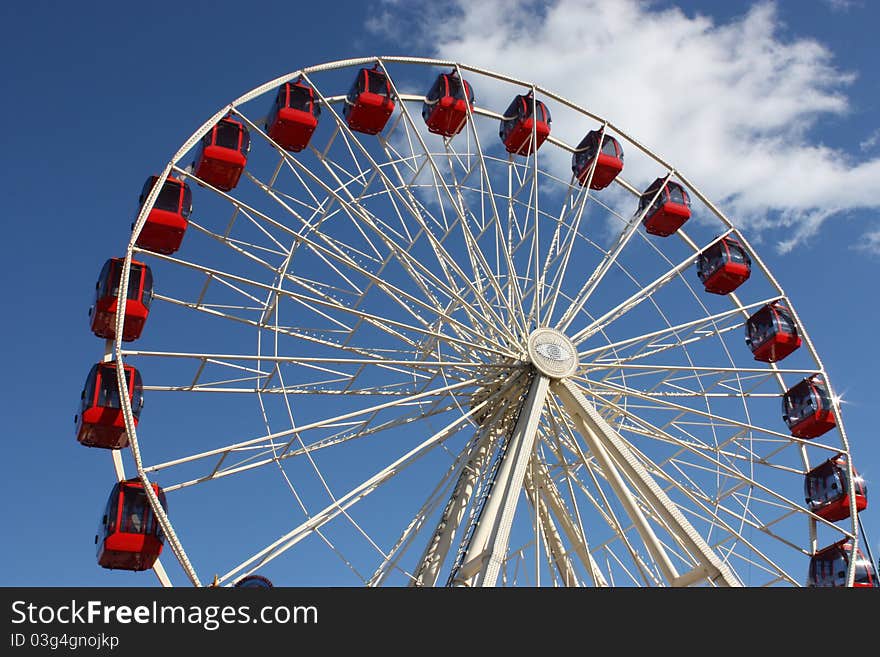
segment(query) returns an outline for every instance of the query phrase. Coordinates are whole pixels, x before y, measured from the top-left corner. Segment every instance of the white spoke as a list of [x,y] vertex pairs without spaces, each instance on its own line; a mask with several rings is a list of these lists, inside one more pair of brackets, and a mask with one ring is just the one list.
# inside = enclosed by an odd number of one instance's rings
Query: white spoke
[[451,423],[360,485],[339,498],[308,521],[295,528],[220,578],[221,583],[257,561],[260,565],[265,564],[296,544],[309,533],[319,528],[371,493],[414,461],[423,456],[425,452],[433,448],[459,430],[471,413],[476,412],[477,408]]
[[[577,294],[575,300],[564,314],[557,326],[560,331],[566,331],[574,319],[583,308],[603,279],[614,265],[618,257],[636,232],[644,215],[650,206],[641,212],[634,215],[623,228],[614,247],[606,256],[602,263],[595,271]],[[652,203],[658,197],[661,187],[652,199]],[[670,171],[666,176],[665,181],[672,175]]]

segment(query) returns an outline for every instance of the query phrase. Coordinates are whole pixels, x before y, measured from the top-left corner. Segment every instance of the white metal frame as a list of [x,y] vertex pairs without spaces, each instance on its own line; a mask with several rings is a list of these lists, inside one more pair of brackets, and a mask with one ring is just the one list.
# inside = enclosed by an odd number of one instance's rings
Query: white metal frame
[[[322,533],[337,517],[350,524],[382,558],[364,584],[384,583],[392,572],[403,573],[411,586],[435,585],[449,571],[450,584],[541,583],[542,575],[561,585],[740,585],[736,559],[767,575],[765,583],[803,584],[808,554],[817,551],[819,530],[860,542],[854,498],[848,523],[826,523],[753,472],[759,461],[782,473],[803,475],[817,453],[850,452],[837,398],[831,390],[839,426],[831,438],[804,442],[750,418],[752,400],[782,395],[788,375],[827,374],[803,324],[768,267],[728,218],[676,169],[609,121],[531,82],[457,62],[405,57],[369,57],[304,68],[261,85],[223,107],[187,139],[162,172],[138,216],[126,252],[120,291],[126,290],[133,255],[204,276],[202,292],[193,300],[162,291],[155,300],[256,329],[259,336],[256,353],[200,353],[129,348],[118,338],[105,344],[105,360],[115,359],[132,461],[183,575],[196,587],[204,582],[148,483],[160,472],[204,462],[205,474],[165,486],[167,493],[274,465],[283,472],[286,459],[307,459],[329,500],[323,510],[307,509],[288,477],[287,482],[306,519],[215,580],[226,585],[279,557],[308,536],[316,535],[356,572],[345,552]],[[587,186],[556,178],[541,168],[537,150],[526,158],[493,156],[478,125],[500,118],[492,109],[474,106],[462,133],[438,146],[412,112],[424,98],[394,74],[402,66],[484,76],[581,114],[681,182],[722,227],[721,235],[701,246],[682,228],[677,235],[694,255],[672,263],[655,243],[649,245],[669,269],[646,285],[620,259],[641,226],[641,214],[623,218],[615,244],[607,251],[582,232],[586,209],[605,206]],[[194,179],[182,161],[215,122],[230,111],[243,120],[260,146],[277,150],[277,168],[265,181],[246,171],[246,180],[273,202],[277,216],[200,181],[201,186],[233,209],[225,230],[213,229],[196,214],[190,226],[266,273],[264,280],[236,273],[220,262],[210,264],[140,251],[134,244],[168,175]],[[194,361],[195,375],[186,382],[145,382],[148,393],[256,395],[265,416],[270,395],[284,399],[290,428],[246,436],[215,448],[164,462],[145,462],[128,398],[122,361],[136,359]],[[695,295],[701,316],[673,324],[654,299],[657,292],[682,279],[704,247],[729,234],[750,252],[755,270],[775,292],[771,298],[745,302],[732,293],[728,312],[710,312]],[[383,548],[350,512],[351,507],[467,427],[474,434],[393,544]],[[333,131],[327,142],[310,147],[318,169],[275,145],[242,106],[300,76],[315,88]],[[788,302],[814,367],[738,366],[725,340],[755,308],[774,298]],[[443,427],[342,494],[334,493],[314,456],[366,436],[452,417]],[[352,132],[335,108],[345,96],[323,92],[321,74],[376,64],[389,74],[399,109],[375,144]],[[580,370],[572,377],[553,381],[533,369],[524,352],[529,333],[549,322],[580,346]],[[359,408],[301,424],[294,413],[299,395],[363,396]],[[612,270],[639,284],[639,289],[596,318],[588,313],[590,299]],[[605,337],[610,326],[646,302],[656,310],[660,327],[621,341]],[[585,284],[570,289],[572,259],[581,247],[605,254]],[[279,322],[279,306],[289,303],[326,322],[324,333]],[[520,496],[532,506],[532,541],[515,546],[511,532]],[[729,362],[720,365],[694,363],[688,349],[717,340]],[[775,552],[752,540],[754,532],[780,550],[802,553],[803,572],[790,572]],[[677,449],[659,462],[635,447],[633,439],[641,435]],[[333,280],[315,280],[295,267],[299,251],[307,251]],[[264,245],[233,239],[235,222],[248,222],[265,236]],[[278,344],[284,338],[336,356],[281,354]],[[239,305],[208,304],[204,298],[218,284],[241,300]],[[714,411],[711,404],[726,397],[741,401],[744,419]],[[401,345],[396,350],[355,344],[369,330]],[[561,214],[542,186],[553,181],[569,186]],[[718,491],[704,490],[693,478],[700,468],[716,473]],[[305,195],[293,198],[274,183],[281,176],[293,176]],[[316,377],[285,385],[283,370],[291,365]],[[327,227],[343,222],[357,232],[357,246]],[[800,454],[799,466],[771,461],[790,447]],[[781,535],[780,525],[800,518],[803,536]],[[372,371],[388,376],[388,386],[358,385]],[[574,147],[552,134],[543,146],[573,152]],[[123,453],[113,452],[117,480],[127,478]],[[615,188],[637,197],[641,192],[619,175]],[[679,364],[652,364],[652,356],[677,353]],[[126,295],[121,292],[115,334],[121,337]],[[394,312],[369,309],[373,295],[380,295]],[[381,217],[371,209],[378,197],[394,211]],[[173,583],[160,562],[153,568],[163,586]],[[528,553],[534,553],[531,581],[524,576]],[[676,414],[660,427],[651,419],[666,412]],[[226,378],[207,378],[206,370],[226,371]],[[315,429],[334,432],[306,442]],[[404,566],[408,552],[420,554],[412,566]],[[437,262],[420,259],[427,248]],[[717,434],[737,430],[719,443]],[[606,343],[587,347],[594,336]]]

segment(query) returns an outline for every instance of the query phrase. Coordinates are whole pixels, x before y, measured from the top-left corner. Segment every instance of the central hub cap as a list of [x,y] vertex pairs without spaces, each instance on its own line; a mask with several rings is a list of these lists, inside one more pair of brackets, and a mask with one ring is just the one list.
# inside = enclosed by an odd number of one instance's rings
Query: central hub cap
[[575,372],[578,366],[577,349],[570,339],[558,331],[548,328],[538,328],[529,337],[527,349],[531,362],[539,372],[551,378],[558,379],[570,376]]

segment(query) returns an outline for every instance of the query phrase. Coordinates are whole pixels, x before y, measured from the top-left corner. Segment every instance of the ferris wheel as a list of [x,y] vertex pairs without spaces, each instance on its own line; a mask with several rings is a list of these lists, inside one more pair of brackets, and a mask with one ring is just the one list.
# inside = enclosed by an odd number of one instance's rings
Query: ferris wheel
[[791,301],[742,233],[677,167],[604,118],[535,83],[456,62],[404,57],[370,57],[311,66],[268,82],[224,106],[187,139],[165,168],[146,179],[126,252],[108,260],[96,287],[90,326],[107,347],[87,379],[76,435],[82,444],[112,450],[116,479],[97,538],[99,563],[106,568],[155,571],[162,584],[233,585],[549,586],[872,586],[878,581],[857,515],[868,503],[827,373]]

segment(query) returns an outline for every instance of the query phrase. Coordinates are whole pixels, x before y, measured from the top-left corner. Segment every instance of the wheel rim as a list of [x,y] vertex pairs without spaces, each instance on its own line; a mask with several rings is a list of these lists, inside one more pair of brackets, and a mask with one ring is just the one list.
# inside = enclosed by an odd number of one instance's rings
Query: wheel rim
[[[810,515],[802,502],[803,473],[826,458],[849,451],[837,399],[833,398],[838,427],[818,440],[791,438],[779,416],[779,397],[796,378],[826,372],[800,320],[804,345],[791,367],[755,363],[741,341],[744,318],[770,300],[786,299],[782,288],[731,222],[676,170],[610,123],[536,85],[461,64],[411,58],[374,58],[322,64],[266,83],[223,108],[188,139],[162,174],[193,179],[185,164],[199,138],[229,109],[248,125],[255,148],[239,187],[229,193],[197,188],[197,208],[181,253],[164,257],[133,247],[156,195],[150,195],[137,219],[127,253],[155,263],[159,307],[138,347],[110,344],[118,362],[143,361],[149,398],[187,439],[161,442],[142,421],[138,438],[120,375],[133,466],[143,478],[160,482],[169,495],[170,516],[158,513],[182,574],[159,578],[230,584],[246,574],[276,572],[293,583],[437,584],[463,582],[462,568],[531,382],[537,379],[527,340],[538,327],[554,327],[579,350],[580,368],[566,379],[599,413],[739,584],[803,584],[809,554],[846,536],[857,537],[855,517],[833,525]],[[583,440],[556,382],[539,408],[534,452],[522,471],[522,497],[501,562],[499,584],[667,585],[702,565],[653,502],[637,491],[632,496],[658,546],[652,550],[594,451]],[[589,191],[553,164],[597,124],[622,141],[627,157],[638,156],[685,185],[697,201],[694,220],[669,239],[646,236],[633,212],[639,190],[620,177],[613,193]],[[531,88],[537,97],[582,117],[582,134],[555,135],[530,157],[509,156],[491,135],[500,116],[480,104],[480,83],[496,85],[513,95]],[[327,105],[309,152],[290,154],[273,147],[260,126],[271,90],[302,75]],[[346,77],[374,63],[388,71],[399,105],[380,137],[351,133],[340,116]],[[460,135],[446,141],[425,131],[417,107],[434,74],[455,67],[479,95]],[[714,299],[697,289],[693,255],[721,235],[734,235],[757,264],[740,295]],[[224,495],[237,496],[235,532],[224,522]],[[179,414],[221,416],[222,440],[213,421],[182,421]],[[232,531],[237,546],[223,554],[209,548]],[[248,405],[259,429],[237,423]],[[124,458],[115,452],[117,479],[126,476]],[[719,583],[711,574],[687,583]]]

